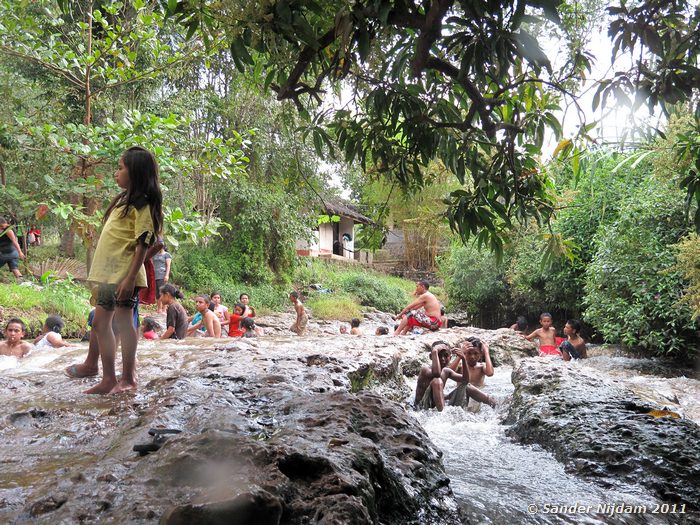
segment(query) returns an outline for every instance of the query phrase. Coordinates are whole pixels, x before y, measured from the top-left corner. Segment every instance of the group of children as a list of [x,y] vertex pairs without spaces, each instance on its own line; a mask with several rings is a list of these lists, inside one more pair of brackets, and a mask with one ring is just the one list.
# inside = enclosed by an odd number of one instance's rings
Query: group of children
[[[97,374],[98,356],[102,363],[102,378],[100,383],[85,392],[91,394],[112,394],[136,388],[136,355],[138,335],[134,325],[134,316],[141,290],[148,286],[144,261],[164,250],[162,240],[163,215],[158,163],[151,152],[138,145],[127,149],[118,161],[115,180],[121,191],[111,202],[104,214],[102,231],[98,240],[88,278],[93,290],[93,298],[96,306],[88,353],[85,363],[69,367],[66,372],[73,377],[85,377]],[[166,309],[166,327],[160,338],[181,338],[198,333],[211,337],[221,337],[222,326],[228,325],[228,336],[243,336],[257,334],[253,318],[256,312],[247,303],[245,293],[231,313],[222,305],[220,294],[201,295],[196,298],[196,314],[190,319],[178,299],[182,298],[180,291],[163,277],[158,287],[161,310]],[[419,379],[418,399],[429,389],[434,403],[439,409],[444,403],[439,386],[449,379],[457,381],[471,397],[489,402],[489,398],[475,387],[480,383],[471,377],[479,369],[469,356],[471,349],[480,346],[471,341],[470,346],[456,349],[453,364],[444,367],[446,347],[433,346],[432,365]],[[23,254],[6,221],[1,221],[0,263],[7,264],[18,275],[17,261]],[[29,351],[22,339],[25,330],[21,321],[13,319],[7,324],[5,341],[1,343],[0,352],[23,355]],[[420,281],[417,288],[419,299],[407,307],[402,314],[413,308],[424,307],[431,322],[427,328],[440,327],[438,300],[427,302],[427,285]],[[289,297],[295,309],[296,320],[290,329],[300,335],[305,334],[308,318],[297,292],[292,292]],[[544,346],[554,343],[554,330],[550,322],[526,337],[538,337]],[[120,338],[123,370],[119,380],[115,370],[116,336]],[[54,343],[55,326],[48,326],[38,342]],[[576,342],[577,328],[571,325],[569,340],[571,347],[561,352],[580,349]],[[408,316],[403,316],[395,334],[404,333],[410,326]],[[486,350],[480,350],[486,358],[485,375],[494,373]],[[144,324],[151,338],[157,334],[154,324],[150,321]],[[359,321],[350,329],[359,334]]]
[[[493,376],[494,368],[490,357],[488,344],[475,337],[471,337],[459,342],[454,348],[444,341],[434,341],[431,347],[431,364],[422,368],[419,374],[415,394],[415,407],[421,409],[435,408],[441,412],[446,405],[467,407],[470,399],[495,407],[495,400],[480,389],[484,386],[486,376]],[[457,383],[456,388],[446,395],[444,391],[449,379]]]
[[[360,335],[364,335],[363,331],[361,330],[360,325],[361,321],[357,318],[353,318],[350,323],[350,327],[349,331],[347,325],[341,325],[339,330],[340,334]],[[384,326],[378,326],[375,331],[375,335],[378,336],[388,335],[389,331],[388,327]]]
[[523,334],[527,340],[531,341],[535,339],[539,339],[540,356],[550,356],[561,357],[566,361],[582,359],[587,357],[586,342],[580,335],[581,325],[579,321],[574,319],[567,320],[563,330],[565,338],[557,337],[551,314],[545,312],[540,315],[540,327],[526,336],[524,333],[527,327],[527,322],[524,318],[519,317],[516,323],[510,328]]

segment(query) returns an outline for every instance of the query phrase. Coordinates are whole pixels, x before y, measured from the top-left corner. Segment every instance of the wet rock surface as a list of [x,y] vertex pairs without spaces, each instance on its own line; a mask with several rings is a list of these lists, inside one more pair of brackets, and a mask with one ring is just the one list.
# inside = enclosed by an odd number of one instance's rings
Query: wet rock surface
[[674,413],[669,407],[644,400],[615,382],[604,379],[597,370],[568,365],[560,360],[523,360],[512,376],[515,387],[511,408],[506,422],[511,424],[508,434],[523,443],[536,443],[551,452],[571,470],[604,486],[620,482],[642,485],[663,502],[684,504],[694,517],[700,509],[700,427],[689,419],[673,417]]
[[[28,357],[17,370],[5,370],[0,382],[5,413],[0,431],[0,522],[18,523],[199,523],[440,524],[463,523],[443,468],[440,453],[419,424],[404,408],[411,393],[402,375],[428,362],[428,346],[438,338],[453,342],[471,335],[506,337],[459,329],[402,338],[324,334],[322,325],[316,325],[310,337],[271,336],[252,339],[190,340],[175,342],[142,342],[139,347],[139,391],[106,398],[81,394],[99,379],[70,380],[63,375],[63,367],[83,359],[87,347]],[[133,450],[135,444],[145,451],[143,457]]]

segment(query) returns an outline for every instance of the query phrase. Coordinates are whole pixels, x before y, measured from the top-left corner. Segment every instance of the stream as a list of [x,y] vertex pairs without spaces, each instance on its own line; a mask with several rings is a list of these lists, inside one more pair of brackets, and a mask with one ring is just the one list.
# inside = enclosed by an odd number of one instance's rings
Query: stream
[[[507,411],[507,403],[514,389],[511,380],[512,367],[497,367],[493,377],[487,378],[485,391],[500,401],[496,411],[485,405],[477,412],[468,412],[456,407],[448,407],[441,413],[433,411],[413,412],[433,441],[444,452],[443,461],[453,490],[469,522],[476,525],[513,523],[530,524],[679,524],[678,517],[650,513],[652,509],[663,503],[639,487],[616,484],[614,488],[602,487],[566,472],[563,465],[550,453],[537,446],[515,444],[506,434],[508,426],[501,423]],[[700,380],[675,375],[655,360],[623,357],[598,356],[571,366],[584,366],[595,369],[622,384],[645,399],[668,405],[669,409],[680,412],[700,424]],[[621,504],[640,507],[624,515],[615,511],[615,506]],[[590,510],[571,509],[572,505],[590,506]],[[647,375],[654,372],[671,376]],[[648,512],[641,512],[642,506],[646,506]],[[562,507],[568,508],[563,513],[558,509]]]

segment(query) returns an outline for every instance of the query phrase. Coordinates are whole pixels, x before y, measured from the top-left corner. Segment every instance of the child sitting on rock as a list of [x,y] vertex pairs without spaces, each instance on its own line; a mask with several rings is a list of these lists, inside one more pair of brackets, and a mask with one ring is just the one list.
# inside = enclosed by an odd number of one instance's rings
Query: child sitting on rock
[[560,344],[559,348],[565,361],[576,360],[587,357],[586,342],[579,334],[581,326],[579,320],[572,319],[568,320],[564,328],[564,333],[568,339]]

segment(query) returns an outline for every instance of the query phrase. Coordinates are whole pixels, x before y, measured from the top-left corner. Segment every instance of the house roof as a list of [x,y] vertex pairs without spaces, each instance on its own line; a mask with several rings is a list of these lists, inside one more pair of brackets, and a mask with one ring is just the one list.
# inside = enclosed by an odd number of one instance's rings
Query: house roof
[[330,199],[325,201],[326,212],[331,215],[336,215],[346,217],[351,219],[356,223],[371,224],[371,220],[360,212],[357,207],[350,203],[339,199]]

